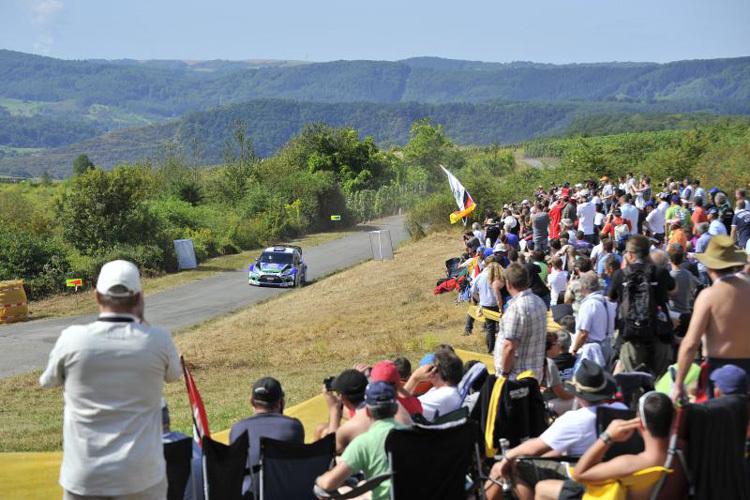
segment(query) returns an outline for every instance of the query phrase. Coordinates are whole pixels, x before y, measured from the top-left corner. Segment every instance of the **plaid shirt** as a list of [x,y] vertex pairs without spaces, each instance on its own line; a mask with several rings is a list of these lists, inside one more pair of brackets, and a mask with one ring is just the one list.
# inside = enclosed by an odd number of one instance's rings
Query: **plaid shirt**
[[525,370],[532,370],[537,381],[542,379],[545,354],[547,327],[547,309],[542,299],[532,293],[530,289],[526,289],[511,299],[499,323],[499,331],[494,353],[496,372],[498,376],[503,373],[502,360],[503,347],[507,339],[517,341],[516,360],[510,376],[515,377]]

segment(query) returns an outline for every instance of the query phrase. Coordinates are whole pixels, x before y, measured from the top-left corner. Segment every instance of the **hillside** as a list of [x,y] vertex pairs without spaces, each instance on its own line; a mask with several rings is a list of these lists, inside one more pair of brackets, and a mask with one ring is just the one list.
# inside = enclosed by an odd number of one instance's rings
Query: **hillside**
[[507,100],[561,101],[574,99],[589,100],[625,99],[630,100],[682,100],[689,99],[744,100],[750,98],[750,58],[683,61],[665,64],[636,63],[617,63],[554,65],[526,63],[505,64],[447,60],[435,58],[418,58],[395,62],[379,61],[341,61],[243,69],[210,72],[189,70],[189,65],[178,62],[152,62],[134,63],[91,61],[69,61],[2,50],[0,54],[0,96],[35,101],[56,101],[72,99],[88,104],[103,104],[170,117],[192,110],[264,98],[292,99],[321,102],[416,102],[435,103]]
[[[0,159],[0,173],[18,176],[40,176],[45,170],[57,178],[68,177],[74,159],[84,152],[99,166],[109,168],[120,163],[144,160],[162,161],[167,145],[173,151],[181,147],[188,157],[196,140],[201,148],[200,163],[215,164],[223,161],[224,144],[235,120],[245,121],[259,156],[268,157],[310,122],[320,121],[336,126],[350,126],[358,130],[362,136],[373,136],[381,146],[402,145],[406,143],[411,126],[416,120],[427,117],[443,125],[449,137],[458,145],[487,145],[495,142],[512,143],[553,134],[563,134],[573,122],[580,133],[590,133],[597,120],[609,123],[607,115],[615,113],[618,124],[610,127],[618,131],[670,129],[674,120],[661,120],[655,116],[626,119],[632,113],[689,113],[679,118],[684,122],[693,124],[708,120],[706,115],[692,116],[691,112],[722,114],[734,113],[750,115],[750,103],[710,102],[664,102],[651,104],[607,102],[508,103],[494,102],[477,104],[357,103],[318,103],[281,100],[260,100],[188,114],[179,120],[150,126],[110,132],[104,135],[66,146],[45,150],[36,154]],[[589,120],[585,123],[576,122],[585,118]]]

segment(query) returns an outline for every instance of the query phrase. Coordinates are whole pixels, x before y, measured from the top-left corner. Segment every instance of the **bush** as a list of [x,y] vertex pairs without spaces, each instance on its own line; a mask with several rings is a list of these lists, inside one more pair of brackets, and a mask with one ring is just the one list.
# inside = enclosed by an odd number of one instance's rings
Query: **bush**
[[65,288],[64,279],[70,265],[63,249],[56,241],[24,232],[12,233],[5,232],[0,237],[0,280],[21,279],[25,280],[27,296],[32,300],[37,300]]
[[409,233],[413,238],[422,238],[428,231],[446,229],[451,226],[450,221],[450,214],[456,211],[455,201],[451,193],[434,193],[422,201],[418,202],[407,217],[406,226]]

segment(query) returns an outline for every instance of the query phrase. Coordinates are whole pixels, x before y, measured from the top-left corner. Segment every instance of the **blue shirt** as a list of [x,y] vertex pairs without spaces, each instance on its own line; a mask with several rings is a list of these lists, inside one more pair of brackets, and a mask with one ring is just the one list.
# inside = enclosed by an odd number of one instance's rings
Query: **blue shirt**
[[518,236],[513,233],[507,232],[506,233],[506,240],[507,244],[515,248],[515,249],[519,249],[520,247],[519,240]]
[[[699,237],[696,243],[695,248],[695,253],[703,253],[705,252],[712,237],[712,235],[708,233],[705,233]],[[706,272],[706,268],[702,263],[698,262],[698,269],[702,272]]]
[[[614,253],[605,254],[600,257],[597,263],[597,267],[596,271],[599,276],[605,274],[605,268],[604,270],[605,260],[611,255],[615,256],[620,264],[622,263],[622,258],[619,254],[612,252]],[[608,283],[607,277],[605,280]]]
[[497,300],[491,285],[489,282],[488,275],[489,271],[485,269],[476,279],[472,284],[472,293],[477,292],[479,296],[479,302],[481,306],[487,307],[498,306]]

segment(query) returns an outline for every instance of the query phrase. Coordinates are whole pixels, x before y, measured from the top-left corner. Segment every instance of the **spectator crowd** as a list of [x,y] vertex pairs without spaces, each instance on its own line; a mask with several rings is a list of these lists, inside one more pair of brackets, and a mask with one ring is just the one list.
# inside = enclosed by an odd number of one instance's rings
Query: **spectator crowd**
[[[654,187],[649,178],[629,175],[616,181],[607,177],[575,185],[541,186],[526,200],[488,211],[464,235],[446,276],[470,307],[463,334],[471,337],[478,322],[483,323],[481,343],[494,360],[494,367],[474,361],[464,363],[451,345],[440,345],[413,368],[407,358],[383,360],[371,366],[359,364],[321,382],[321,391],[328,409],[328,420],[315,426],[313,440],[335,436],[336,462],[316,480],[317,491],[334,492],[355,477],[370,478],[391,471],[384,444],[391,431],[438,424],[458,411],[483,422],[498,415],[514,415],[512,396],[492,389],[499,379],[524,397],[538,390],[545,425],[497,455],[484,456],[483,492],[490,498],[503,498],[509,485],[518,498],[582,498],[588,483],[629,476],[642,469],[666,463],[677,405],[708,400],[741,398],[747,430],[747,396],[750,367],[750,280],[746,255],[750,254],[750,206],[745,189],[736,190],[733,197],[715,188],[706,190],[698,180],[668,180]],[[98,322],[65,330],[55,346],[39,383],[47,387],[65,385],[64,459],[60,479],[66,498],[165,499],[167,485],[163,457],[155,450],[162,443],[186,437],[170,431],[162,384],[180,378],[176,348],[167,333],[146,323],[138,269],[123,260],[104,265],[97,284]],[[281,382],[269,376],[255,381],[248,399],[253,415],[236,423],[229,432],[232,443],[247,433],[249,450],[242,488],[243,498],[259,498],[260,438],[302,444],[306,435],[301,421],[284,415],[286,401]],[[638,434],[643,442],[642,451],[605,459],[611,447]],[[193,483],[185,498],[202,498],[200,448],[194,449]],[[633,418],[615,419],[599,434],[596,428],[598,412],[634,410]],[[391,482],[385,479],[368,494],[375,500],[390,498]],[[502,444],[490,434],[486,451]],[[693,366],[702,366],[703,378],[691,375]],[[562,455],[576,463],[572,473]],[[502,426],[522,425],[513,419]]]

